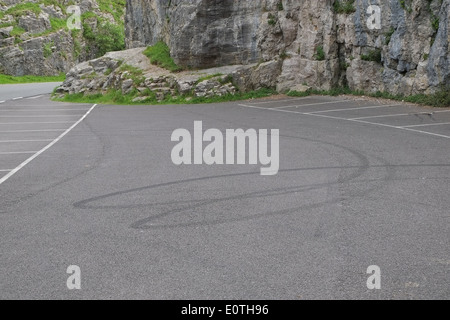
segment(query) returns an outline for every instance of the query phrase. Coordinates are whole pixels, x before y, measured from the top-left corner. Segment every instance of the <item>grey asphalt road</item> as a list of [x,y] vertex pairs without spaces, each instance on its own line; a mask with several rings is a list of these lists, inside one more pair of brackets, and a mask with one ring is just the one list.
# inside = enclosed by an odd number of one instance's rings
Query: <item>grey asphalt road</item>
[[[204,105],[150,106],[96,106],[77,126],[70,130],[91,109],[92,105],[55,103],[44,97],[6,102],[0,105],[0,272],[0,299],[384,299],[450,299],[450,109],[435,110],[399,103],[341,97],[284,98]],[[171,158],[173,130],[182,128],[193,131],[194,121],[203,121],[203,129],[280,129],[280,172],[274,176],[260,176],[260,165],[174,165]],[[81,290],[69,290],[67,268],[72,265],[79,266],[81,273]],[[381,270],[381,290],[368,290],[368,266],[378,266]]]
[[48,83],[40,83],[20,84],[16,84],[0,85],[0,101],[4,101],[22,97],[28,97],[52,93],[53,89],[61,84],[60,82],[50,82]]

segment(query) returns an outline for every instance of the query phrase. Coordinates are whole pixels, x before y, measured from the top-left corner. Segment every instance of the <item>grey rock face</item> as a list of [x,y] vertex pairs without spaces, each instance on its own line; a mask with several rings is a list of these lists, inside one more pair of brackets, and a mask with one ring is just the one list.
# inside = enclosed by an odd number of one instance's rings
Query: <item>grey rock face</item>
[[261,54],[257,47],[258,41],[258,33],[261,17],[261,1],[244,1],[224,0],[220,1],[204,0],[193,0],[189,1],[177,0],[170,1],[127,1],[126,28],[127,47],[135,47],[153,44],[159,40],[164,40],[172,49],[172,56],[180,65],[205,68],[217,66],[257,62]]
[[[106,10],[102,11],[96,0],[58,0],[45,2],[38,0],[27,1],[39,4],[40,10],[38,14],[30,10],[20,10],[14,14],[5,14],[8,10],[25,1],[19,0],[2,0],[0,4],[0,25],[8,27],[0,27],[0,72],[16,76],[29,75],[55,75],[69,71],[76,63],[97,57],[96,41],[87,41],[83,34],[83,30],[74,33],[64,28],[64,24],[55,25],[61,29],[57,30],[54,25],[52,29],[52,19],[68,19],[71,14],[61,9],[56,3],[60,4],[64,8],[74,4],[79,6],[82,13],[91,12],[103,20],[115,23],[113,15]],[[84,23],[91,26],[94,34],[97,30],[97,19],[87,18]],[[13,29],[19,32],[12,33]]]
[[19,26],[26,30],[27,32],[36,33],[41,33],[51,28],[51,24],[49,19],[49,15],[43,12],[41,12],[37,18],[33,13],[19,18]]
[[0,67],[5,73],[19,76],[24,75],[53,75],[68,71],[75,60],[73,56],[73,39],[66,31],[61,31],[56,33],[23,41],[20,45],[14,45],[14,38],[10,38],[11,42],[0,48]]
[[[246,64],[273,61],[283,58],[278,70],[274,86],[283,91],[300,84],[322,89],[347,85],[352,89],[372,92],[385,91],[398,94],[430,93],[450,85],[449,56],[449,22],[450,0],[413,0],[402,3],[397,0],[379,1],[355,0],[353,12],[337,13],[334,9],[334,0],[315,1],[299,0],[266,0],[260,1],[244,0],[240,1],[226,0],[128,0],[127,5],[126,23],[127,43],[128,48],[153,44],[162,39],[167,43],[176,62],[184,67],[205,68],[229,64]],[[375,11],[369,10],[369,6],[377,3],[380,10],[380,28],[369,28],[368,22]],[[239,76],[250,81],[253,76]],[[254,87],[251,81],[247,86]]]

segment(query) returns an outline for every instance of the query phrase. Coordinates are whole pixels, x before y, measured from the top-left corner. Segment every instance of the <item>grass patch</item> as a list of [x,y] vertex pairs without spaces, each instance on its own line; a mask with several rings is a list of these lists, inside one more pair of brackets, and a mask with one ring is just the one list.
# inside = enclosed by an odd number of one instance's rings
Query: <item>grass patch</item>
[[29,76],[31,75],[23,76],[12,76],[8,75],[0,74],[0,84],[9,84],[30,83],[55,82],[62,82],[64,81],[66,77],[64,73],[59,74],[61,75],[55,76]]
[[344,95],[365,96],[388,99],[392,100],[401,101],[435,107],[450,107],[450,92],[449,88],[441,88],[437,93],[429,95],[422,94],[412,95],[411,96],[395,95],[385,92],[367,93],[363,91],[358,91],[352,90],[347,87],[342,88],[334,88],[330,90],[318,90],[312,89],[305,92],[290,91],[286,95],[293,97],[304,97],[312,95],[322,95],[333,96]]
[[198,84],[206,80],[209,80],[214,78],[223,76],[223,74],[221,73],[217,73],[215,74],[207,75],[203,77],[200,77],[196,82],[196,84]]
[[244,93],[239,92],[234,95],[230,94],[222,96],[206,97],[195,97],[189,96],[167,97],[165,100],[158,102],[153,94],[148,100],[141,102],[131,102],[135,97],[139,96],[137,91],[135,90],[124,96],[121,91],[111,89],[103,94],[88,94],[84,95],[83,93],[66,95],[65,97],[60,99],[56,98],[54,100],[59,101],[77,103],[117,104],[122,105],[151,104],[159,105],[170,104],[195,104],[214,103],[244,100],[268,97],[277,93],[273,90],[269,89],[262,89],[255,91]]
[[317,47],[315,57],[316,60],[321,61],[325,60],[326,57],[325,56],[324,48],[322,46],[318,46],[320,47]]
[[354,4],[355,1],[353,0],[336,0],[333,5],[333,9],[335,13],[342,14],[350,14],[355,12],[356,10]]
[[365,61],[369,61],[376,62],[381,64],[382,62],[382,53],[380,49],[375,49],[370,51],[366,54],[361,55],[361,59]]
[[153,46],[149,46],[143,53],[149,58],[151,63],[159,66],[168,70],[172,72],[177,72],[182,70],[182,68],[176,65],[176,64],[170,55],[170,50],[168,46],[164,42],[160,41]]
[[120,67],[119,71],[126,72],[124,71],[128,72],[127,76],[127,79],[131,79],[135,85],[139,85],[140,83],[145,81],[145,79],[143,76],[143,71],[140,69],[136,67],[126,64],[122,64]]
[[41,12],[41,8],[40,8],[38,3],[26,2],[22,3],[20,3],[6,10],[5,14],[8,14],[13,16],[17,18],[24,15],[28,12],[32,12],[33,13],[37,16]]
[[83,23],[83,36],[89,43],[93,47],[97,48],[96,57],[100,57],[108,52],[115,51],[120,51],[125,49],[125,39],[124,30],[123,26],[117,25],[112,24],[106,21],[102,21],[98,20],[97,30],[94,32],[90,26],[86,23]]

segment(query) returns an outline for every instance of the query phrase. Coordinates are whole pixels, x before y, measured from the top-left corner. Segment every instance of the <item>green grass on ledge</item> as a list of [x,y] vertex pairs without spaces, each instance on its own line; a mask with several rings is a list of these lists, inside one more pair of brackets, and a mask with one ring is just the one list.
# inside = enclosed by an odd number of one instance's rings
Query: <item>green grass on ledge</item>
[[177,72],[183,69],[176,64],[170,55],[170,50],[168,46],[164,42],[160,41],[154,45],[147,48],[143,53],[145,55],[149,58],[151,63],[159,66],[168,70],[172,72]]
[[[132,102],[133,99],[138,96],[137,91],[133,91],[129,94],[123,96],[120,90],[110,90],[103,94],[92,94],[88,95],[80,94],[72,94],[60,99],[54,98],[57,101],[80,103],[116,104],[127,105],[152,105],[175,104],[192,104],[213,103],[235,101],[262,98],[271,96],[277,94],[276,90],[266,89],[259,90],[245,93],[238,92],[234,95],[228,94],[229,95],[211,97],[207,98],[203,97],[181,96],[182,97],[169,97],[162,101],[158,102],[154,96],[145,101],[139,102]],[[325,95],[329,96],[348,95],[373,97],[401,101],[435,107],[450,107],[450,91],[442,89],[442,91],[432,95],[397,96],[386,93],[378,92],[373,94],[369,94],[362,91],[353,91],[348,88],[337,88],[330,90],[311,90],[307,92],[302,92],[290,91],[287,95],[293,97],[305,97],[313,95]]]
[[31,83],[56,82],[63,82],[66,78],[65,74],[61,74],[58,76],[32,76],[28,75],[26,76],[17,76],[19,77],[1,74],[0,75],[0,84],[10,84]]
[[269,89],[262,89],[255,91],[244,93],[239,92],[234,95],[230,94],[222,96],[207,97],[178,96],[180,97],[169,97],[162,101],[158,102],[155,97],[150,97],[148,100],[140,102],[131,102],[137,96],[137,92],[133,91],[127,95],[123,95],[120,90],[110,90],[104,94],[91,94],[84,95],[83,93],[75,94],[69,94],[60,99],[54,98],[55,101],[78,103],[116,104],[123,105],[147,105],[182,104],[193,104],[216,103],[243,100],[253,99],[269,97],[277,93],[273,90]]
[[312,95],[321,95],[334,96],[343,95],[366,96],[371,97],[388,99],[398,101],[402,101],[417,104],[434,107],[450,107],[450,89],[442,88],[439,92],[430,95],[420,94],[408,96],[399,95],[395,95],[385,92],[367,93],[363,91],[354,91],[348,88],[336,88],[329,90],[310,90],[306,92],[289,91],[286,95],[293,97],[304,97]]

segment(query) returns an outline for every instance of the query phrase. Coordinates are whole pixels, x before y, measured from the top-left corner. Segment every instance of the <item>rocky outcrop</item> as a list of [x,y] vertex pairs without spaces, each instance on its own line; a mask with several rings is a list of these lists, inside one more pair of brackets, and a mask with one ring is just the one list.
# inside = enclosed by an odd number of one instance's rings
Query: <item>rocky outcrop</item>
[[269,83],[282,92],[299,85],[307,85],[314,88],[327,89],[337,86],[348,86],[352,89],[371,92],[382,91],[398,94],[430,93],[450,85],[449,15],[450,0],[398,0],[380,1],[358,0],[326,0],[322,1],[290,0],[237,1],[231,0],[193,0],[189,1],[175,0],[134,0],[127,2],[126,25],[126,43],[129,48],[154,44],[157,40],[164,40],[169,46],[175,62],[184,67],[203,68],[223,65],[260,63],[260,68],[267,68],[277,76],[275,81],[267,79],[250,68],[236,80],[242,81],[243,87],[253,88],[258,81]]
[[[125,9],[115,2],[116,8],[102,9],[96,0],[76,0],[72,1],[60,0],[49,1],[39,0],[24,1],[18,0],[1,0],[0,5],[0,73],[17,76],[28,75],[56,75],[67,72],[77,63],[91,59],[103,54],[98,46],[102,45],[95,37],[98,32],[99,21],[105,21],[113,24],[118,23],[112,13]],[[66,8],[73,4],[78,5],[82,14],[91,13],[83,17],[82,30],[67,30],[66,23],[72,13],[66,12]],[[92,31],[89,40],[84,33],[86,25]]]
[[56,90],[56,94],[62,97],[67,94],[103,94],[112,89],[120,92],[124,95],[132,94],[135,102],[153,102],[182,96],[197,97],[205,97],[220,96],[236,93],[236,88],[232,83],[233,75],[245,66],[236,66],[206,69],[199,71],[185,71],[177,73],[171,73],[166,70],[150,64],[148,58],[142,53],[145,48],[135,48],[119,52],[111,52],[100,58],[81,63],[70,70],[64,83]]

